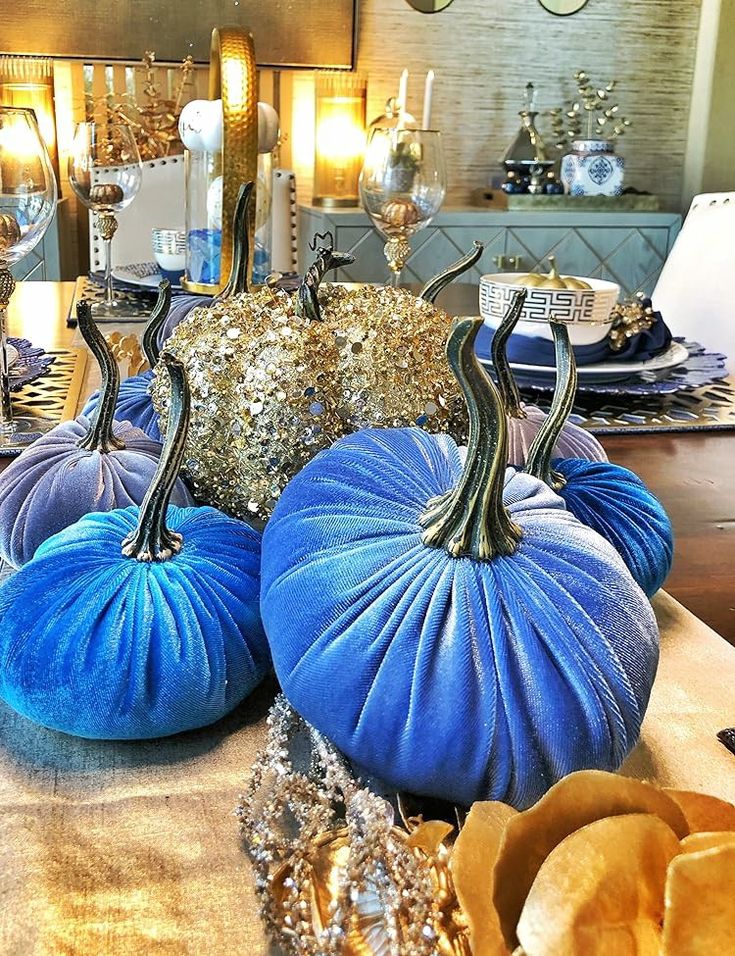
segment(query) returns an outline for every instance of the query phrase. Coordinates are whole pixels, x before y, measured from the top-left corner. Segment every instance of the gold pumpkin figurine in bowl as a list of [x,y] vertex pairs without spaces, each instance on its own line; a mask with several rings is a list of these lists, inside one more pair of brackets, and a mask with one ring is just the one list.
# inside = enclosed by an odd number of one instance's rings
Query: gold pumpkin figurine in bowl
[[596,344],[606,337],[613,324],[612,311],[618,300],[620,288],[616,283],[597,278],[559,274],[554,256],[549,256],[550,270],[547,274],[538,272],[483,275],[480,280],[480,313],[488,325],[496,330],[510,306],[514,295],[521,289],[527,289],[526,301],[514,334],[551,341],[550,318],[568,324],[570,341],[574,347]]

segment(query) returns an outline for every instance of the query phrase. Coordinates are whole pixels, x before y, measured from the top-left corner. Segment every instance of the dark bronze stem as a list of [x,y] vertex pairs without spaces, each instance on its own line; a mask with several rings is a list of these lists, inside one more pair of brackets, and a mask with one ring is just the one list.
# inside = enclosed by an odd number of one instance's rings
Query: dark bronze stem
[[171,304],[171,285],[168,279],[163,279],[159,285],[158,297],[142,336],[142,348],[152,370],[157,364],[160,352],[157,341],[158,334],[169,313]]
[[250,235],[249,230],[250,207],[255,185],[252,180],[240,186],[234,210],[232,231],[233,239],[233,252],[231,268],[227,284],[223,290],[216,296],[214,301],[223,301],[237,294],[249,292]]
[[329,270],[339,268],[354,263],[355,257],[349,254],[334,252],[333,247],[333,238],[330,232],[316,235],[310,247],[316,254],[315,261],[306,272],[297,292],[296,314],[311,321],[322,321],[318,297],[319,286],[324,276]]
[[525,470],[530,474],[542,480],[555,490],[559,490],[565,483],[563,476],[551,468],[554,449],[563,428],[573,407],[577,385],[577,368],[566,324],[552,320],[550,324],[554,338],[556,363],[556,379],[554,393],[549,413],[535,437],[528,452]]
[[456,321],[449,336],[446,350],[447,358],[464,396],[469,416],[469,438],[466,460],[459,482],[453,490],[429,503],[419,522],[424,529],[422,540],[425,545],[445,549],[454,557],[471,556],[482,561],[514,553],[521,536],[521,530],[511,520],[503,504],[504,479],[507,462],[507,422],[498,391],[481,367],[474,353],[475,339],[482,325],[481,318],[463,318]]
[[89,304],[82,300],[77,305],[77,318],[78,326],[84,340],[99,365],[101,376],[101,383],[96,412],[86,433],[79,442],[79,447],[87,450],[105,453],[126,448],[124,443],[113,434],[114,417],[120,382],[119,368],[110,348],[95,322]]
[[170,353],[164,352],[159,361],[167,370],[171,385],[168,424],[164,445],[156,472],[140,509],[137,528],[123,540],[121,550],[123,555],[141,562],[153,562],[166,561],[179,552],[183,545],[183,537],[166,526],[166,515],[171,495],[175,486],[183,458],[190,414],[190,393],[183,364]]
[[491,349],[493,367],[497,376],[498,387],[506,410],[506,414],[514,418],[525,418],[527,414],[523,411],[520,395],[508,360],[506,351],[507,343],[522,313],[527,294],[526,290],[520,290],[514,293],[509,307],[493,336]]
[[484,244],[475,240],[471,251],[428,282],[421,291],[419,297],[433,304],[441,291],[449,284],[476,264],[484,252]]

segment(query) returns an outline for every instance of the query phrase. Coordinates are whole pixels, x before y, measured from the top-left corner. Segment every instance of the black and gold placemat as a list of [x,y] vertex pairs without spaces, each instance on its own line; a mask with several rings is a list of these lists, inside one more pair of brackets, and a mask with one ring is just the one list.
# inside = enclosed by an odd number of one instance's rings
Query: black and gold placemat
[[[574,422],[598,434],[611,434],[700,431],[735,430],[735,379],[729,378],[696,389],[664,395],[641,396],[611,395],[596,396],[592,393],[579,393],[572,413]],[[533,393],[528,399],[548,412],[551,396]]]
[[[134,288],[125,283],[113,282],[116,297],[140,307],[142,315],[135,317],[125,317],[124,322],[129,323],[145,323],[156,300],[158,290]],[[102,301],[104,294],[104,289],[103,285],[87,276],[79,276],[76,280],[74,293],[67,318],[67,327],[77,327],[76,308],[77,302],[83,299],[92,303]],[[108,324],[119,325],[121,321],[120,316],[95,316],[95,321],[99,324]]]
[[87,350],[80,348],[48,349],[47,354],[54,357],[54,361],[42,376],[14,391],[11,396],[14,417],[30,425],[32,432],[19,433],[18,445],[0,448],[0,457],[15,457],[27,446],[30,435],[46,432],[58,423],[74,418],[84,384],[87,359]]

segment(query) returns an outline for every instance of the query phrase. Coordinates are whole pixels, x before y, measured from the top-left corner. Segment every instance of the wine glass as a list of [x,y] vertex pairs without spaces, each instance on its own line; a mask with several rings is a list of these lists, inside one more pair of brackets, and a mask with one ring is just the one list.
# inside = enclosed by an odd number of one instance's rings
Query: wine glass
[[18,438],[17,432],[36,432],[42,429],[43,420],[28,416],[18,416],[14,421],[10,396],[7,339],[7,307],[16,283],[8,267],[19,261],[40,242],[53,218],[57,202],[57,185],[50,159],[40,133],[34,110],[0,106],[0,449],[19,446],[24,440]]
[[116,215],[133,201],[139,190],[142,177],[142,162],[131,127],[123,124],[83,122],[77,124],[68,163],[69,180],[75,193],[82,203],[94,213],[98,230],[104,243],[105,255],[104,299],[92,305],[92,312],[97,317],[117,317],[121,319],[144,316],[145,312],[134,303],[115,297],[113,292],[111,244],[118,225]]
[[374,128],[370,136],[360,177],[360,193],[363,205],[377,228],[386,239],[384,253],[390,269],[394,286],[399,286],[401,272],[410,252],[409,238],[429,224],[440,208],[446,192],[446,174],[440,133],[435,130],[396,128]]

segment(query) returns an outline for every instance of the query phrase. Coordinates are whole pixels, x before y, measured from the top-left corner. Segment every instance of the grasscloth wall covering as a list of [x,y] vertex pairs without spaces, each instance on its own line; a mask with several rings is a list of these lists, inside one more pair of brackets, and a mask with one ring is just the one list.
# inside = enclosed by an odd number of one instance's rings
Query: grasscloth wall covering
[[524,84],[530,79],[540,88],[539,104],[543,110],[558,103],[561,89],[571,96],[574,92],[573,71],[585,68],[595,80],[616,77],[621,108],[635,123],[619,147],[628,164],[625,184],[658,193],[668,208],[679,209],[700,0],[590,0],[580,13],[565,19],[548,14],[536,0],[456,0],[444,11],[435,15],[420,15],[403,0],[359,0],[358,68],[369,76],[369,118],[380,113],[386,98],[397,91],[399,72],[405,65],[410,70],[409,109],[419,116],[423,75],[430,66],[437,70],[433,119],[445,133],[451,203],[469,203],[476,189],[486,184],[491,172],[498,172],[498,161],[518,125],[518,116]]

